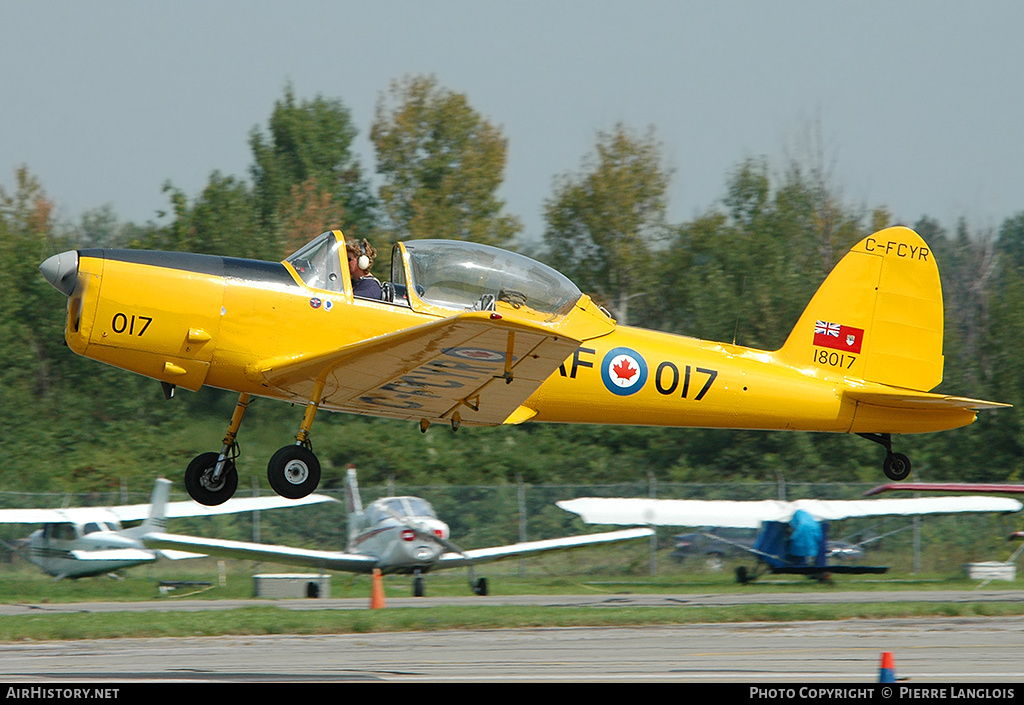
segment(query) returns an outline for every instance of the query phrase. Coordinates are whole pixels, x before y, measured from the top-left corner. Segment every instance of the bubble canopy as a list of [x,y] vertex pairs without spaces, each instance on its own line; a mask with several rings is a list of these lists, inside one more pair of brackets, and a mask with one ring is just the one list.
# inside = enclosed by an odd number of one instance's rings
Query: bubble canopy
[[[568,313],[581,296],[581,292],[571,280],[552,268],[523,255],[483,244],[459,241],[426,239],[402,242],[411,279],[409,284],[424,302],[441,307],[463,309],[488,309],[496,301],[503,301],[515,307],[526,306],[538,312],[559,315]],[[398,258],[393,258],[393,275],[397,273]]]

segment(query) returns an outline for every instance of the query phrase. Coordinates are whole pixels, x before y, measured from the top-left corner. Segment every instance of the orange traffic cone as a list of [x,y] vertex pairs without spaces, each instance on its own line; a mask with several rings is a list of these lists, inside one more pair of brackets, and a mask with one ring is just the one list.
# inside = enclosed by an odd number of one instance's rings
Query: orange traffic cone
[[373,569],[372,576],[371,598],[370,603],[370,609],[378,609],[386,607],[386,601],[383,586],[382,575],[380,569]]
[[892,652],[883,652],[881,658],[881,664],[879,674],[879,683],[893,683],[897,681],[894,666],[894,661]]

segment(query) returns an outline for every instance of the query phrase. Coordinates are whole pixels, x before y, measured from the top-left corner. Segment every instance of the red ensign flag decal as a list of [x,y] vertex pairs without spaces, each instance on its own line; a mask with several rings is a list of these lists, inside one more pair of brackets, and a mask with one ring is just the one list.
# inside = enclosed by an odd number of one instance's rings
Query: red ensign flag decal
[[864,330],[835,323],[818,320],[815,325],[813,345],[825,347],[852,353],[860,353],[863,340]]

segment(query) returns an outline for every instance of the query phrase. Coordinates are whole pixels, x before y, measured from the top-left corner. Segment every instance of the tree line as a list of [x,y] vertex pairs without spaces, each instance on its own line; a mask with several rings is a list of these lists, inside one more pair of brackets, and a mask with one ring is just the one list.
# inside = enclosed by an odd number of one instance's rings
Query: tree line
[[[498,126],[474,110],[465,95],[446,89],[431,75],[396,80],[379,99],[369,134],[375,150],[377,189],[352,148],[358,131],[343,101],[319,96],[302,100],[287,86],[265,125],[249,134],[252,161],[247,178],[214,172],[200,194],[189,195],[167,182],[168,209],[160,223],[122,223],[109,207],[99,207],[72,224],[56,220],[54,203],[26,165],[16,169],[13,188],[0,191],[0,484],[5,489],[68,490],[179,471],[191,456],[218,442],[235,399],[210,389],[165,402],[154,382],[77,357],[63,346],[64,298],[44,281],[36,268],[49,254],[76,247],[120,247],[179,250],[277,261],[322,231],[339,227],[350,237],[367,237],[384,254],[394,241],[427,237],[470,240],[523,251],[561,270],[623,323],[767,349],[780,347],[816,288],[843,254],[862,237],[895,223],[887,207],[845,203],[813,143],[778,169],[765,158],[746,158],[724,177],[723,197],[689,222],[670,222],[667,196],[672,176],[653,128],[638,131],[619,123],[600,133],[577,170],[555,176],[544,206],[544,231],[539,242],[519,241],[523,224],[498,197],[509,144]],[[540,425],[421,434],[412,424],[327,414],[313,430],[325,462],[325,484],[336,483],[350,461],[371,481],[395,476],[407,482],[619,482],[651,477],[674,481],[769,480],[788,475],[805,479],[881,480],[879,448],[867,441],[842,435],[684,429]],[[916,471],[929,479],[1016,480],[1021,472],[1022,336],[1024,332],[1024,210],[992,231],[971,232],[962,220],[950,229],[925,215],[911,225],[926,239],[939,262],[945,307],[945,376],[939,391],[1012,403],[1013,409],[986,413],[964,430],[899,438],[898,449],[912,456]],[[265,424],[283,437],[293,434],[298,421],[287,405],[266,404],[244,426]]]

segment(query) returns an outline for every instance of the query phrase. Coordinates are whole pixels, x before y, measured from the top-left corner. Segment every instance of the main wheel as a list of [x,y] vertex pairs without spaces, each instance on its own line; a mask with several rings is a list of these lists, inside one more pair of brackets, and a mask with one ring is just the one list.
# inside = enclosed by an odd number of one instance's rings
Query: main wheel
[[315,455],[306,446],[296,445],[289,445],[278,450],[269,461],[267,475],[270,486],[278,495],[291,499],[299,499],[307,496],[317,488],[321,475],[320,464]]
[[911,463],[909,459],[906,455],[899,453],[895,453],[887,456],[883,464],[883,471],[887,478],[894,481],[901,481],[907,478],[911,471]]
[[185,488],[192,499],[201,504],[208,506],[216,506],[222,504],[233,496],[236,490],[238,481],[237,471],[234,462],[230,459],[225,459],[221,475],[215,483],[212,478],[219,456],[218,452],[208,452],[196,456],[189,464],[185,472]]

